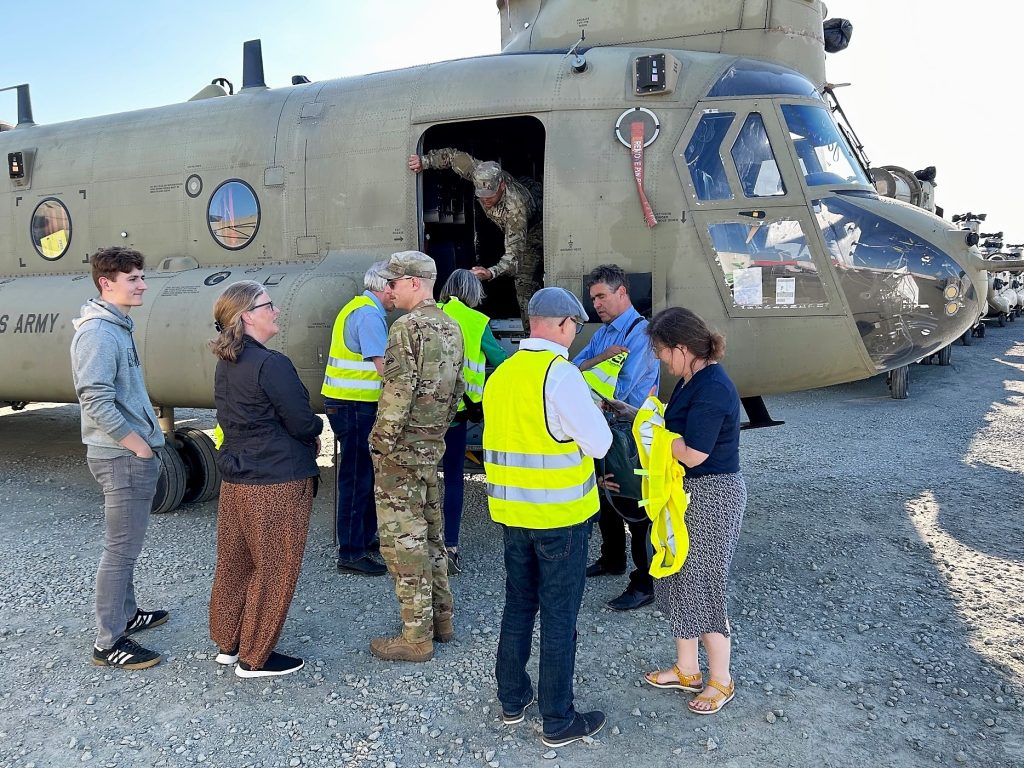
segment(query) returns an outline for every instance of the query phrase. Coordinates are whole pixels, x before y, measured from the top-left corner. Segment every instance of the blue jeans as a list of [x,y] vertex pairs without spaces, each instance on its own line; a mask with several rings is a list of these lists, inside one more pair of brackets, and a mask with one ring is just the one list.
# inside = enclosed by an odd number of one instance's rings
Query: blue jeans
[[133,579],[135,563],[141,551],[161,469],[161,458],[140,459],[132,453],[112,459],[87,458],[89,469],[103,490],[105,524],[104,543],[96,578],[96,599],[95,606],[98,628],[95,645],[102,650],[110,649],[123,635],[127,624],[135,615],[137,608]]
[[571,726],[575,718],[573,680],[576,652],[576,621],[582,599],[592,519],[574,526],[543,530],[503,526],[506,591],[496,663],[498,697],[505,711],[516,711],[531,701],[533,692],[526,666],[530,656],[535,617],[540,613],[540,645],[538,699],[544,733],[549,736],[557,736]]
[[443,515],[444,519],[444,544],[448,547],[456,547],[458,543],[464,499],[464,467],[467,438],[467,424],[464,422],[451,425],[444,436],[445,449],[442,459],[442,469],[444,477]]
[[325,411],[339,447],[337,474],[336,532],[339,560],[356,560],[366,555],[377,530],[376,508],[373,490],[374,472],[369,449],[368,439],[377,414],[377,402],[325,400]]

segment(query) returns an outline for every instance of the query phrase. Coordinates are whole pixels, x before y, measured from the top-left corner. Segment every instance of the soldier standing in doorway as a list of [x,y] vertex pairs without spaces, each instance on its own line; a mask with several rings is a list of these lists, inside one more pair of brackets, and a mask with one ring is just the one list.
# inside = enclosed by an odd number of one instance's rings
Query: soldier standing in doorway
[[444,437],[464,392],[464,344],[459,326],[438,307],[432,295],[437,267],[429,256],[416,250],[393,254],[381,274],[393,294],[395,306],[408,312],[391,326],[383,368],[383,385],[376,418],[369,440],[375,476],[380,553],[394,579],[403,627],[399,636],[375,638],[370,645],[371,654],[384,660],[427,661],[433,656],[433,639],[445,643],[453,638],[453,598],[449,587],[438,484],[438,465],[444,450]]
[[505,253],[493,267],[474,266],[472,271],[482,282],[507,274],[513,276],[524,331],[530,333],[527,308],[530,299],[543,285],[543,257],[542,204],[539,185],[534,181],[528,184],[514,178],[495,161],[479,161],[467,153],[450,148],[432,150],[423,156],[414,154],[409,157],[408,166],[415,173],[433,169],[450,169],[462,178],[473,182],[476,196],[486,216],[500,228],[504,235]]

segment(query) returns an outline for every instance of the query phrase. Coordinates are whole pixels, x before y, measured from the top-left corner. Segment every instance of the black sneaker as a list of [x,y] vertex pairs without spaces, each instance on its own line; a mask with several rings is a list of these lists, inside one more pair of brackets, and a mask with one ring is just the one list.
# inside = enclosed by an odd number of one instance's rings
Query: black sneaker
[[94,646],[92,657],[92,663],[97,666],[106,666],[127,669],[144,669],[154,666],[160,662],[162,656],[157,652],[144,648],[126,636],[122,636],[109,650],[103,650]]
[[168,620],[169,616],[168,612],[163,610],[150,611],[137,610],[135,616],[127,624],[125,630],[125,634],[131,634],[136,632],[163,624]]
[[553,736],[542,734],[542,741],[544,745],[551,747],[561,747],[582,740],[595,734],[601,730],[607,722],[604,712],[594,710],[586,713],[577,713],[574,722],[560,734]]
[[242,678],[254,678],[286,675],[297,671],[303,668],[304,664],[303,659],[287,656],[276,652],[272,652],[261,669],[254,669],[244,661],[240,660],[235,668],[235,674]]
[[525,705],[518,709],[509,711],[502,707],[502,722],[507,725],[514,725],[522,722],[525,718],[525,712],[536,700],[536,696],[531,693],[531,697]]
[[380,576],[387,573],[387,567],[370,556],[366,555],[355,560],[349,560],[337,559],[337,571],[340,573],[348,573],[366,576]]
[[449,575],[457,575],[462,573],[462,570],[460,566],[459,555],[457,551],[450,548],[447,551],[447,570]]

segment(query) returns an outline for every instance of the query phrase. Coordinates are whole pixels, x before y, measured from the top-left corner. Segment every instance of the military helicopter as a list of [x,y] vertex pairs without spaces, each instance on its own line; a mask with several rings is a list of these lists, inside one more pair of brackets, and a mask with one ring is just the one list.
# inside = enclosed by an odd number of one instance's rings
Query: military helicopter
[[[418,247],[436,257],[442,280],[453,267],[494,264],[501,254],[500,233],[475,209],[471,188],[436,172],[416,177],[405,167],[408,154],[450,145],[542,182],[545,283],[583,294],[583,276],[598,263],[617,262],[630,272],[633,298],[643,313],[678,304],[691,307],[729,337],[726,364],[743,397],[752,426],[772,423],[760,396],[851,381],[890,371],[934,352],[966,332],[978,315],[982,262],[969,235],[925,210],[877,195],[851,133],[837,122],[835,95],[825,81],[826,34],[833,52],[849,41],[849,23],[825,18],[821,0],[711,3],[651,1],[499,0],[502,53],[318,83],[294,76],[289,87],[267,87],[258,40],[246,44],[241,89],[219,78],[184,103],[51,125],[34,124],[28,85],[18,86],[18,125],[0,133],[9,173],[0,225],[0,399],[17,407],[28,401],[76,402],[66,356],[79,306],[94,293],[86,258],[99,247],[121,243],[141,250],[149,260],[147,301],[132,313],[151,397],[177,451],[167,451],[158,512],[215,493],[213,451],[198,430],[175,430],[174,407],[211,407],[214,359],[203,343],[213,335],[211,307],[230,281],[251,277],[267,285],[282,313],[275,345],[289,355],[317,401],[336,312],[360,287],[365,268],[394,251]],[[487,312],[500,323],[514,316],[513,286],[490,283]]]

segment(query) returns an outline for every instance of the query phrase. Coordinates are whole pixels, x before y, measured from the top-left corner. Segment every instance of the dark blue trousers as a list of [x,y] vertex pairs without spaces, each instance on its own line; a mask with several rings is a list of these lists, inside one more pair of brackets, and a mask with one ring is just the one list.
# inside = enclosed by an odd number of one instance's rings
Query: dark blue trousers
[[339,446],[337,474],[336,532],[338,544],[338,559],[343,560],[356,560],[366,555],[377,532],[376,508],[373,490],[374,484],[374,472],[369,450],[368,438],[376,418],[377,403],[325,400],[325,411]]
[[459,533],[464,501],[464,468],[467,439],[467,423],[461,422],[450,426],[444,437],[445,449],[442,459],[442,469],[444,477],[443,515],[444,519],[444,544],[448,547],[456,547],[459,542]]
[[549,736],[557,736],[571,726],[575,718],[573,680],[576,652],[576,622],[584,591],[586,567],[592,520],[569,527],[540,530],[503,526],[506,576],[505,605],[503,611],[496,666],[498,697],[506,711],[514,711],[526,705],[532,698],[533,690],[526,666],[530,656],[535,617],[540,614],[540,644],[538,698],[544,733]]

